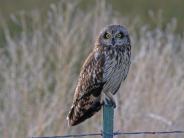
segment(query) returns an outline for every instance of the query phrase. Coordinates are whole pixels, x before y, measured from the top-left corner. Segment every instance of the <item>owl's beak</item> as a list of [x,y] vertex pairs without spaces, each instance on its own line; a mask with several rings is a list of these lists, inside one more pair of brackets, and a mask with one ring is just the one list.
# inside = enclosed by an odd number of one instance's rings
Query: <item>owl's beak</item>
[[115,40],[116,39],[112,38],[112,43],[113,47],[115,44]]

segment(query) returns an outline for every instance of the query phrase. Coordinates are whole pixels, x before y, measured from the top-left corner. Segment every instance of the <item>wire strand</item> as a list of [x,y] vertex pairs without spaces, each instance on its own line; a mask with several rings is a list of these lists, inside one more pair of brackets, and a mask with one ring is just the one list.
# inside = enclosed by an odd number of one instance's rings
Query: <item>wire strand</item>
[[98,133],[94,133],[78,134],[67,135],[59,136],[54,136],[38,137],[30,137],[33,138],[67,138],[72,137],[70,138],[75,137],[79,137],[94,136],[95,136],[112,135],[110,136],[114,135],[112,136],[121,135],[157,135],[172,134],[184,134],[184,131],[180,130],[175,130],[173,131],[144,131],[128,132],[122,132],[118,131],[111,134],[106,133],[104,132]]

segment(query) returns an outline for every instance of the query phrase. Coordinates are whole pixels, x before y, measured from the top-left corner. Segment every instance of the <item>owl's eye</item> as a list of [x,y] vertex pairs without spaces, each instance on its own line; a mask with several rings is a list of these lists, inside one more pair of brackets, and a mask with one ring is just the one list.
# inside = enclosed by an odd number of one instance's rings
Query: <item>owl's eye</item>
[[116,37],[117,38],[118,38],[122,39],[124,36],[125,35],[121,32],[117,34]]
[[106,39],[109,39],[111,36],[111,34],[106,32],[104,35],[105,40]]

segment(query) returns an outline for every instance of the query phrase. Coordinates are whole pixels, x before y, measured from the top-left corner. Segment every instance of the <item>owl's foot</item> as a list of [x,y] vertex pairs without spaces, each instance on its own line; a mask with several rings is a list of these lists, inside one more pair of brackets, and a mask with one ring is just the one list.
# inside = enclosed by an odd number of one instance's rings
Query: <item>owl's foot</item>
[[105,95],[104,100],[104,104],[114,106],[112,107],[116,108],[116,104],[112,94],[113,93],[108,92],[104,93]]
[[116,104],[114,100],[106,98],[105,98],[103,102],[103,104],[113,106],[113,108],[116,108]]

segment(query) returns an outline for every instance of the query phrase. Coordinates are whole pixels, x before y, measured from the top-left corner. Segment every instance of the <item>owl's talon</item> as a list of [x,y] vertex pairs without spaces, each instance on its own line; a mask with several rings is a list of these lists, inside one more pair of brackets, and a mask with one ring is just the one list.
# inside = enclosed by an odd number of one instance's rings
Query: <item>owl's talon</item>
[[116,108],[116,104],[115,101],[105,98],[103,104],[108,105],[110,105],[114,107],[112,108]]

